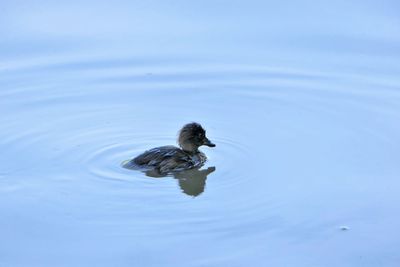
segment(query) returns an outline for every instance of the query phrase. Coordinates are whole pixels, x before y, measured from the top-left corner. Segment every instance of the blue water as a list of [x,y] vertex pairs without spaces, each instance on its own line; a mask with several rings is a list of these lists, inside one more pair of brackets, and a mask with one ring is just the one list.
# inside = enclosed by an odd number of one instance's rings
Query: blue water
[[[112,1],[14,1],[2,0],[0,6],[0,267],[37,266],[205,266],[209,267],[282,266],[311,267],[400,266],[400,195],[400,21],[398,1]],[[140,172],[121,168],[121,163],[152,147],[175,144],[177,132],[182,125],[195,120],[205,127],[208,137],[218,146],[201,148],[208,158],[203,171],[162,178],[151,178]]]

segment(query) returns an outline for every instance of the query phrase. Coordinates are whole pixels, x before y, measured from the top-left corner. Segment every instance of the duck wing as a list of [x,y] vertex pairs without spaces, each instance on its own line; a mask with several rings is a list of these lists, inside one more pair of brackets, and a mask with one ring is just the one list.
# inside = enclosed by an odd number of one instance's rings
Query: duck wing
[[[174,146],[161,146],[163,147],[159,147],[151,149],[145,152],[133,159],[133,162],[138,165],[157,166],[159,166],[163,161],[168,160],[172,158],[176,158],[185,159],[188,157],[182,150]],[[172,162],[169,163],[172,164]]]

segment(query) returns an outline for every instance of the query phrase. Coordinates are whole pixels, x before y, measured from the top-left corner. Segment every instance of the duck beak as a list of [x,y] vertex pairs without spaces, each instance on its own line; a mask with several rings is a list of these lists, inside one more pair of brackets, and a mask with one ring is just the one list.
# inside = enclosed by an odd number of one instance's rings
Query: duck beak
[[207,138],[206,137],[203,141],[203,145],[205,145],[210,147],[214,147],[217,146],[213,143]]

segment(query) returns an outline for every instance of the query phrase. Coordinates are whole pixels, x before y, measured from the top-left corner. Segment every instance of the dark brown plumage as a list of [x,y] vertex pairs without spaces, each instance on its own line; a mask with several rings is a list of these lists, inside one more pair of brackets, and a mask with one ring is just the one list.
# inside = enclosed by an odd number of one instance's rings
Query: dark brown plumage
[[211,147],[216,147],[206,136],[206,133],[200,124],[194,122],[184,125],[180,132],[179,131],[178,143],[181,148],[173,146],[164,146],[151,149],[143,153],[130,161],[123,163],[124,168],[137,169],[153,169],[161,173],[165,173],[184,170],[202,166],[207,159],[204,153],[200,152],[198,148],[203,145]]

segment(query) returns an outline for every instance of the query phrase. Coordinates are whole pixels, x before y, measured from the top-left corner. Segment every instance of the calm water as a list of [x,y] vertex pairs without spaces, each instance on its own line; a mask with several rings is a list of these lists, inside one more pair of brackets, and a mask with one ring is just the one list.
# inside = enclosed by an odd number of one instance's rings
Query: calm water
[[[3,1],[0,8],[0,266],[172,266],[242,267],[247,266],[342,266],[400,266],[400,154],[400,21],[398,1],[203,1],[115,1],[111,4],[100,1]],[[177,132],[182,125],[191,121],[201,122],[216,147],[201,149],[209,158],[203,169],[163,178],[153,178],[139,172],[121,168],[120,163],[154,146],[175,144]]]

